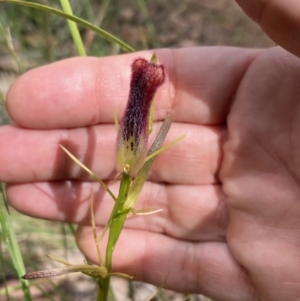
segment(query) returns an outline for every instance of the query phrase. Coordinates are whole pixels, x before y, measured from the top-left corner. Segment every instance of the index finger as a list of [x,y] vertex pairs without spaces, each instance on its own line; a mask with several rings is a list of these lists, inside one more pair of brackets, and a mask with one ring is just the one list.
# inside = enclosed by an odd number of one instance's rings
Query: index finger
[[[15,82],[10,89],[7,96],[7,109],[14,122],[22,127],[41,129],[68,128],[81,127],[101,123],[112,123],[114,109],[120,118],[124,110],[129,90],[130,66],[135,57],[144,57],[149,60],[154,51],[145,51],[137,53],[101,58],[90,57],[82,58],[72,58],[37,68],[26,73]],[[165,67],[167,78],[166,83],[159,89],[155,99],[155,120],[163,120],[168,112],[172,111],[173,121],[200,124],[216,124],[224,122],[231,98],[237,86],[249,64],[260,51],[221,47],[206,47],[204,48],[189,48],[176,50],[164,49],[156,51],[159,60]]]

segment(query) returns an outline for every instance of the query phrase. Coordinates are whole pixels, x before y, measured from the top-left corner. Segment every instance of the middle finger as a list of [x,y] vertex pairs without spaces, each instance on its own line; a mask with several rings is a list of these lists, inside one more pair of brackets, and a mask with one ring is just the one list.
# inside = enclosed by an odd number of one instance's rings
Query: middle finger
[[[64,146],[99,177],[104,180],[110,180],[116,178],[115,163],[115,149],[116,131],[114,125],[97,125],[86,128],[44,131],[24,129],[13,126],[5,126],[0,129],[1,140],[6,141],[5,148],[0,148],[0,155],[4,164],[0,165],[0,181],[17,183],[24,182],[33,182],[71,179],[84,180],[89,179],[88,174],[84,171],[60,148],[59,143]],[[157,182],[164,182],[174,184],[196,185],[213,184],[218,182],[218,173],[220,164],[222,144],[225,131],[222,127],[213,127],[175,123],[173,123],[164,144],[171,142],[182,134],[187,134],[182,140],[157,157],[150,174],[150,180]],[[155,127],[149,143],[149,146],[159,127],[159,122]]]

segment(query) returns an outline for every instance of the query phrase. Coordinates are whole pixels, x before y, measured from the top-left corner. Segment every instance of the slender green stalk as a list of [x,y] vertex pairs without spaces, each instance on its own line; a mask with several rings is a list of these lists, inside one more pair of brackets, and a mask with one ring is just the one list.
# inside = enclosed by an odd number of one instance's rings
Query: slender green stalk
[[[124,212],[123,207],[126,201],[128,194],[131,180],[128,174],[124,173],[123,172],[122,176],[119,192],[115,205],[113,209],[109,220],[110,228],[107,246],[106,251],[106,266],[108,273],[111,273],[112,262],[112,258],[115,247],[121,232],[128,213],[130,211]],[[98,291],[98,299],[96,300],[102,301],[106,301],[109,290],[110,277],[107,277],[101,281],[102,289]]]
[[24,69],[21,64],[14,50],[14,49],[11,36],[9,30],[6,31],[1,23],[0,24],[0,31],[3,36],[5,40],[5,42],[12,57],[16,63],[18,67],[18,70],[20,74],[23,73]]
[[18,243],[17,239],[12,223],[10,214],[8,208],[6,197],[1,183],[0,184],[0,196],[2,203],[0,207],[0,221],[2,232],[2,238],[6,243],[11,257],[18,276],[20,280],[24,296],[24,300],[28,301],[32,300],[30,293],[29,285],[28,281],[22,280],[21,278],[25,273],[25,268],[21,252]]
[[[108,297],[109,295],[109,300],[112,301],[117,301],[116,297],[113,290],[111,286],[110,286],[109,290],[109,294]],[[130,281],[129,281],[130,283],[132,282]],[[133,299],[132,301],[134,301]]]
[[44,17],[44,22],[42,22],[42,28],[45,44],[44,51],[47,62],[52,62],[55,60],[54,53],[54,44],[52,41],[52,31],[50,21],[50,17],[51,17],[50,13],[46,12],[42,12],[42,17]]
[[129,291],[128,296],[129,296],[130,300],[135,301],[135,288],[132,281],[128,282],[128,287]]
[[118,198],[111,215],[110,226],[109,236],[108,240],[106,256],[106,266],[109,272],[111,272],[112,258],[113,252],[116,244],[121,232],[124,223],[126,218],[126,212],[124,212],[123,207],[126,201],[128,194],[131,180],[128,174],[124,173],[123,172],[120,186]]
[[[82,3],[86,8],[86,12],[88,16],[88,20],[93,20],[93,24],[96,26],[101,27],[102,22],[106,14],[107,9],[111,0],[105,0],[101,1],[100,7],[99,7],[97,12],[94,13],[94,12],[89,1],[90,0],[86,0]],[[91,47],[93,43],[95,36],[95,32],[89,31],[85,33],[84,41],[85,49],[88,51]]]
[[[3,284],[4,282],[4,288],[2,288],[2,291],[3,289],[5,295],[8,301],[9,299],[9,294],[7,285],[7,281],[4,266],[4,259],[2,249],[2,235],[0,231],[0,276],[2,279]],[[1,296],[1,288],[0,290],[0,294]]]
[[[81,56],[86,56],[86,53],[84,45],[76,23],[72,21],[68,20],[67,20],[70,31],[75,45],[78,53]],[[61,5],[63,9],[63,10],[66,14],[73,15],[73,12],[70,4],[68,0],[60,0]]]
[[116,201],[116,198],[107,185],[99,178],[89,169],[82,163],[72,154],[65,148],[61,145],[59,146],[67,153],[69,157],[73,160],[88,173],[110,194],[111,198]]

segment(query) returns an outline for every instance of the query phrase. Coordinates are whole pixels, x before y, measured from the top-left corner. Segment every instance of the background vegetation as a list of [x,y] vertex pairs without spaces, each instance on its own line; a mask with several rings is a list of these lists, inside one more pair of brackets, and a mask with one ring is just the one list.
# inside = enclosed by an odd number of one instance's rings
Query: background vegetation
[[[249,47],[269,47],[274,44],[267,38],[256,24],[247,18],[233,0],[171,0],[167,1],[155,0],[70,0],[74,14],[106,30],[120,38],[136,50],[163,47],[184,47],[200,45],[215,45]],[[76,51],[65,19],[47,13],[8,3],[0,3],[0,22],[7,34],[9,34],[16,54],[24,71],[40,65],[76,55]],[[68,227],[61,224],[29,218],[12,211],[13,217],[13,223],[26,265],[29,269],[53,268],[53,263],[44,256],[49,253],[58,257],[66,258],[71,262],[82,262],[82,256],[76,248],[73,236]],[[79,275],[71,275],[67,277],[62,277],[39,281],[37,286],[32,289],[34,300],[93,300],[95,287],[90,278]],[[0,34],[0,97],[3,101],[0,106],[0,124],[5,124],[11,122],[5,111],[5,95],[10,84],[20,73],[17,65],[6,43],[5,35]],[[20,285],[6,247],[0,239],[0,301],[7,299],[6,290],[9,289],[9,299],[14,300],[23,300],[23,295],[20,289]],[[117,46],[96,35],[89,30],[79,27],[88,55],[103,56],[121,53],[121,49]],[[145,300],[156,288],[136,283],[131,285],[119,279],[115,279],[113,283],[116,300]],[[184,300],[185,296],[165,291],[156,298],[163,300]],[[60,9],[59,0],[42,0],[38,2]],[[203,296],[190,296],[192,300],[206,300]],[[3,146],[6,141],[1,141]]]

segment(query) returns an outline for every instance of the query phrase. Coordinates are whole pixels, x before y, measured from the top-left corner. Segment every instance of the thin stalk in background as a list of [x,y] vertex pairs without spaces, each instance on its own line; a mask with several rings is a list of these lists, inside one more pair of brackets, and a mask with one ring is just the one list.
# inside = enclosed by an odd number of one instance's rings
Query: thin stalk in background
[[[9,293],[8,288],[6,284],[6,275],[4,267],[4,259],[2,249],[2,236],[0,232],[0,275],[4,284],[4,293],[8,301],[9,299]],[[1,291],[0,289],[0,293],[1,295]],[[2,289],[3,291],[3,288]]]
[[157,37],[155,28],[150,18],[145,0],[137,0],[137,2],[143,16],[146,26],[148,34],[148,38],[150,41],[152,47],[157,48],[160,46],[157,40]]
[[2,231],[1,235],[1,239],[6,243],[16,271],[21,284],[24,296],[24,301],[32,301],[29,285],[28,281],[21,279],[22,276],[26,273],[22,255],[19,247],[16,235],[12,223],[12,219],[10,215],[8,206],[6,196],[3,189],[2,183],[0,183],[0,203],[1,201],[0,210],[0,222]]
[[54,50],[52,38],[52,33],[50,21],[50,13],[46,12],[44,12],[43,11],[42,16],[44,15],[44,21],[42,24],[42,30],[44,35],[45,43],[44,49],[45,53],[45,56],[47,60],[47,62],[53,62],[54,60]]
[[[72,21],[68,20],[67,20],[70,31],[75,45],[79,56],[86,56],[86,53],[84,45],[76,23]],[[69,15],[72,15],[73,17],[73,12],[70,4],[68,0],[60,0],[60,2],[64,12]]]
[[0,21],[0,32],[3,36],[5,40],[5,42],[8,48],[10,54],[16,63],[18,67],[18,71],[20,74],[23,73],[24,69],[19,60],[14,50],[14,49],[10,32],[8,27],[6,30]]
[[[93,22],[96,26],[101,27],[101,25],[107,10],[109,6],[111,0],[103,0],[100,6],[100,7],[93,17],[94,18],[90,17],[89,20],[94,20]],[[85,34],[84,38],[84,42],[85,48],[87,51],[90,49],[95,38],[95,32],[91,31],[87,31]],[[88,14],[92,14],[90,5],[89,7],[88,5],[89,3],[90,2],[86,1],[86,6],[88,7],[87,12]]]

